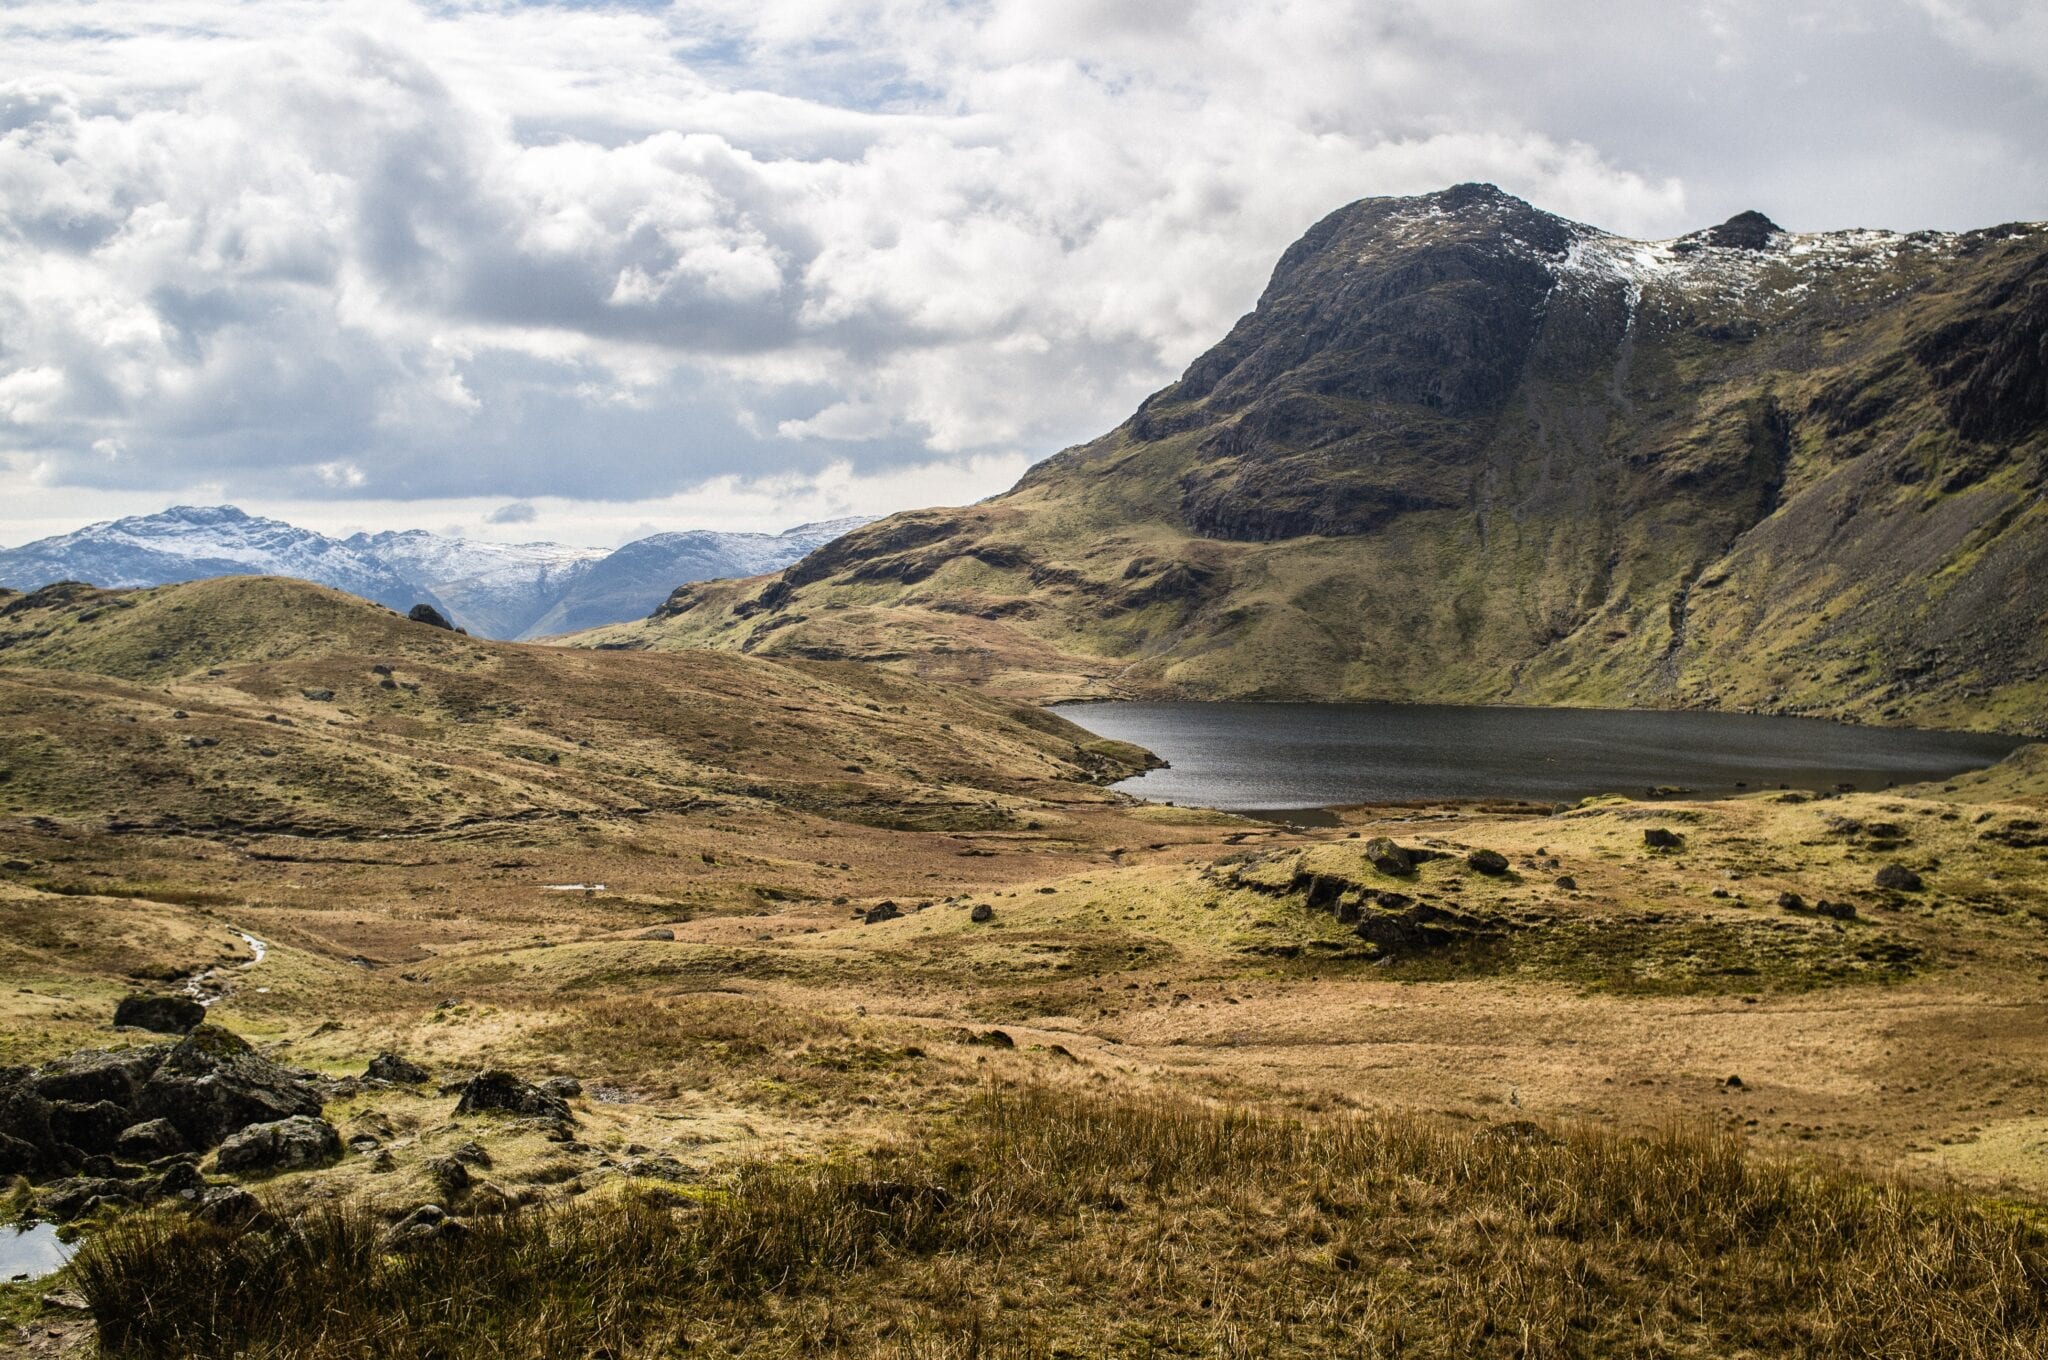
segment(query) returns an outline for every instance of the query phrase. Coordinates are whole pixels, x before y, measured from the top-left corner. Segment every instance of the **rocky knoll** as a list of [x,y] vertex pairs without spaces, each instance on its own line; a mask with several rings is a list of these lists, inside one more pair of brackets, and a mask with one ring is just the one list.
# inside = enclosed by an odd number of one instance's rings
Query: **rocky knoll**
[[[313,1078],[262,1058],[245,1040],[214,1026],[202,1025],[177,1043],[76,1053],[39,1068],[0,1068],[0,1177],[23,1176],[38,1180],[83,1173],[99,1178],[134,1182],[133,1166],[207,1152],[252,1128],[296,1120],[318,1122],[323,1103]],[[243,1158],[244,1165],[257,1165],[261,1159]]]
[[1787,232],[1759,212],[1668,242],[1633,241],[1543,212],[1486,184],[1415,197],[1367,199],[1330,214],[1284,254],[1255,310],[1114,432],[1041,463],[1013,491],[967,509],[907,512],[857,530],[776,577],[685,587],[648,623],[591,636],[608,646],[721,646],[766,654],[865,658],[1039,698],[1083,693],[1758,708],[1915,723],[2040,730],[2048,683],[2048,226],[2022,223],[1963,233]]

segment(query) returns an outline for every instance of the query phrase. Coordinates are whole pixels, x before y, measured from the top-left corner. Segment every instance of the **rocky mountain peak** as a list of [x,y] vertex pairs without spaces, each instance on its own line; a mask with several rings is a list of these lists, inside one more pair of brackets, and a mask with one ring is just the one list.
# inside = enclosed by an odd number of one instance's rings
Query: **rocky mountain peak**
[[1706,246],[1729,249],[1760,251],[1771,248],[1774,238],[1786,236],[1785,230],[1760,211],[1747,210],[1714,227],[1682,237],[1674,246],[1675,250],[1684,251]]

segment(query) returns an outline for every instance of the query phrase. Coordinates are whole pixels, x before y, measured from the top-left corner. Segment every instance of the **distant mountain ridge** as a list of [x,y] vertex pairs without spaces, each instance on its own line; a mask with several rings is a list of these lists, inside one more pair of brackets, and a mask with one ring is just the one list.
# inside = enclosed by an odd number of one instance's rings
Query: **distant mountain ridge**
[[480,637],[523,639],[643,617],[682,582],[779,570],[866,520],[858,517],[798,526],[781,534],[692,531],[654,535],[612,551],[551,543],[499,544],[414,530],[358,533],[342,540],[228,506],[176,506],[158,513],[104,522],[0,552],[0,586],[28,591],[57,580],[80,580],[104,587],[145,587],[227,575],[280,575],[330,586],[400,611],[427,602]]
[[770,579],[682,586],[652,620],[593,633],[591,646],[733,647],[766,655],[867,659],[1029,698],[1097,696],[1469,702],[1759,710],[1920,725],[2048,732],[2048,224],[2013,223],[1968,232],[1786,231],[1758,212],[1668,241],[1636,241],[1541,211],[1488,184],[1411,197],[1364,199],[1328,215],[1283,254],[1256,308],[1115,430],[1036,465],[1013,490],[966,508],[902,512],[859,530]]

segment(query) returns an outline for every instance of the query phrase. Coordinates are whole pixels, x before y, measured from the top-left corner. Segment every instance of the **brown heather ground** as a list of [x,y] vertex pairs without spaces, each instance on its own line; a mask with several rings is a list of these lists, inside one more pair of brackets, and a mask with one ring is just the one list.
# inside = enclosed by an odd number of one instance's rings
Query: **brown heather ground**
[[[391,1048],[454,1078],[484,1063],[583,1080],[574,1145],[492,1117],[453,1117],[453,1098],[386,1088],[329,1103],[343,1133],[376,1132],[396,1168],[357,1158],[253,1187],[296,1226],[283,1238],[234,1238],[164,1215],[98,1224],[76,1271],[110,1356],[1195,1355],[2035,1355],[2043,1352],[2048,1131],[2048,814],[2029,762],[1944,787],[1814,800],[1349,810],[1335,827],[1295,829],[1119,800],[1076,778],[1102,756],[972,698],[853,668],[460,644],[479,687],[453,712],[454,663],[405,650],[458,644],[379,621],[368,639],[259,662],[214,657],[171,675],[79,669],[1,669],[69,777],[13,754],[0,795],[0,1064],[112,1043],[111,1005],[139,979],[229,963],[217,1019],[284,1060],[341,1076]],[[1374,949],[1291,886],[1308,873],[1451,905],[1472,930],[1434,950]],[[401,1254],[377,1246],[388,1217],[439,1197],[425,1164],[472,1138],[490,1150],[464,1244]],[[0,1291],[18,1346],[91,1346],[92,1330],[37,1302],[43,1287]],[[1364,865],[1364,836],[1448,852],[1397,882]],[[1849,922],[1776,907],[1780,891],[1856,904]],[[1925,892],[1881,894],[1871,877],[1892,861],[1923,872]],[[279,756],[227,759],[271,710],[303,720],[260,728]],[[419,691],[379,689],[367,666],[392,655]],[[1474,874],[1458,851],[1501,851],[1508,875]],[[1684,833],[1677,853],[1644,847],[1651,826]],[[855,913],[887,899],[905,915],[867,926]],[[242,825],[205,824],[214,806],[250,810]],[[681,1180],[630,1174],[666,1155]],[[272,946],[250,970],[238,930]],[[370,762],[325,793],[342,756]],[[562,759],[536,771],[537,730]],[[303,772],[280,794],[271,761]],[[491,788],[523,812],[493,817]],[[182,743],[204,721],[218,746]]]

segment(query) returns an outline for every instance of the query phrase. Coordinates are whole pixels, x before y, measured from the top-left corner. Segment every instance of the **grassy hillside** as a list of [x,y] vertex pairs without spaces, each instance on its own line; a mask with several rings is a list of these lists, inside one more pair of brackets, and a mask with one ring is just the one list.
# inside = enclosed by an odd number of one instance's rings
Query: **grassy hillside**
[[1809,713],[1881,722],[2040,731],[2048,708],[2048,404],[2037,355],[2048,330],[2048,230],[2033,224],[1962,234],[1714,232],[1658,245],[1609,238],[1477,185],[1419,199],[1368,200],[1331,216],[1287,253],[1257,311],[1115,432],[1042,463],[1012,492],[971,509],[910,512],[868,526],[775,578],[682,587],[653,619],[587,636],[610,647],[714,646],[769,655],[860,657],[1031,698],[1102,694],[1691,706]]
[[1049,713],[871,668],[700,654],[656,656],[529,647],[481,641],[411,621],[329,589],[269,578],[223,578],[138,592],[53,588],[0,605],[0,811],[107,817],[124,826],[232,831],[419,831],[520,818],[637,815],[713,803],[798,809],[847,820],[994,827],[1020,820],[1032,783],[1099,780],[1142,768],[1143,754],[1099,739]]

